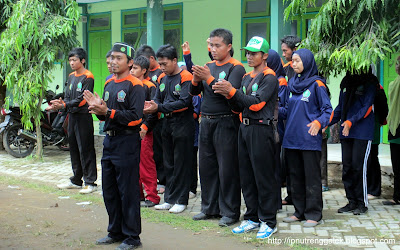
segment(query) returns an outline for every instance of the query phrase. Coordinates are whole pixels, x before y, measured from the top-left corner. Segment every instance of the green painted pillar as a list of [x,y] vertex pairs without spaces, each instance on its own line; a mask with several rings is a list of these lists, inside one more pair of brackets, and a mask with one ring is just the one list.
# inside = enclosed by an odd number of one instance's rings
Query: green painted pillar
[[270,43],[271,41],[270,47],[276,51],[280,54],[281,54],[281,48],[280,39],[286,35],[290,35],[290,26],[291,26],[290,22],[285,22],[284,19],[284,11],[285,7],[282,0],[272,0],[270,1],[271,5],[271,25],[270,29],[271,38]]
[[147,44],[152,47],[156,52],[160,46],[163,45],[163,9],[162,0],[147,0]]

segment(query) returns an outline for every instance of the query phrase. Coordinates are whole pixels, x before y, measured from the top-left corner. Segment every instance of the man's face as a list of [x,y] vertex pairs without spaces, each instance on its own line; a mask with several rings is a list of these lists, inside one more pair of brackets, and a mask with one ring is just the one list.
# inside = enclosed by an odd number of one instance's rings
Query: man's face
[[111,63],[112,65],[112,61],[111,56],[109,57],[107,57],[106,61],[108,70],[111,75],[113,73]]
[[302,61],[299,55],[298,54],[294,54],[292,58],[293,65],[292,65],[295,72],[298,74],[302,73],[304,69],[304,66]]
[[164,73],[167,75],[172,75],[174,72],[176,68],[177,64],[177,59],[175,58],[172,60],[169,59],[165,57],[158,57],[158,62],[163,73]]
[[269,55],[261,52],[253,52],[246,50],[246,54],[247,62],[250,68],[251,67],[257,67],[260,65],[267,59],[268,56]]
[[288,62],[292,61],[292,55],[295,50],[295,49],[293,50],[284,43],[281,44],[282,56],[285,57],[286,61],[288,61]]
[[133,64],[133,60],[130,60],[128,63],[127,55],[121,52],[117,52],[113,51],[111,55],[112,64],[111,62],[111,64],[113,73],[123,73],[127,71],[129,71],[129,67]]
[[220,61],[224,60],[229,54],[231,49],[232,44],[227,45],[223,42],[223,38],[221,37],[215,36],[210,38],[210,44],[209,42],[210,50],[212,56],[215,60]]
[[142,69],[141,66],[137,65],[138,64],[133,64],[131,70],[130,69],[130,74],[138,78],[139,78],[143,77],[146,72],[146,69]]
[[71,56],[70,58],[69,56],[69,62],[71,69],[75,71],[76,70],[81,69],[79,68],[83,67],[83,63],[85,62],[85,59],[80,60],[79,57],[75,56]]

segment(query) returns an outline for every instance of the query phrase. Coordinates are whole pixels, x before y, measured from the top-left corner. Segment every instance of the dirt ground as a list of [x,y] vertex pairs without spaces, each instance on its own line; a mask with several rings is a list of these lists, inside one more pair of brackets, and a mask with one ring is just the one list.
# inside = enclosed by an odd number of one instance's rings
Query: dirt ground
[[[71,199],[62,199],[56,195],[43,193],[39,191],[0,184],[0,249],[113,249],[119,245],[117,243],[109,246],[98,246],[94,244],[95,240],[106,235],[108,217],[104,206],[92,205],[77,205],[78,201]],[[189,230],[178,229],[165,224],[152,223],[142,220],[142,232],[141,237],[144,249],[256,249],[254,245],[242,243],[237,239],[216,234],[206,233],[194,233]]]

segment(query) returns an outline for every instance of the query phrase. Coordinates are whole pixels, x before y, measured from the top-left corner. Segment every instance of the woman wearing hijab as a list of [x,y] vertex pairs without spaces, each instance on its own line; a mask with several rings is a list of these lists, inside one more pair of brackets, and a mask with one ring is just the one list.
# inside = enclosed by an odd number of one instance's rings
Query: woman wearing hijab
[[373,105],[376,91],[376,87],[379,82],[377,78],[371,73],[353,74],[348,71],[341,83],[340,87],[339,104],[335,109],[332,117],[331,125],[341,121],[341,132],[340,136],[342,151],[342,160],[343,168],[342,179],[348,201],[347,205],[339,209],[337,213],[344,213],[351,212],[355,215],[365,214],[368,210],[367,185],[366,177],[367,173],[367,163],[371,147],[371,143],[374,137],[374,132],[375,116],[373,111]]
[[[287,204],[286,199],[290,199],[290,205],[291,203],[291,198],[290,183],[286,164],[284,160],[284,153],[281,154],[281,149],[284,133],[285,126],[284,121],[282,117],[278,117],[277,129],[279,136],[279,141],[276,145],[276,159],[277,165],[276,178],[279,185],[281,186],[282,182],[286,180],[288,197],[283,201],[281,201],[281,195],[279,191],[279,201],[278,208],[281,209],[282,207],[282,202],[286,202],[285,205]],[[285,71],[282,65],[282,60],[279,54],[275,50],[271,49],[268,52],[269,55],[267,59],[267,66],[274,71],[279,82],[278,99],[279,97],[279,107],[285,107],[287,100],[289,96],[289,92],[287,88],[287,81]]]
[[332,109],[329,97],[326,90],[325,79],[319,76],[313,53],[307,49],[301,49],[294,52],[292,58],[293,64],[293,68],[296,74],[288,83],[289,97],[286,107],[282,109],[282,117],[286,117],[286,125],[285,134],[282,147],[285,148],[285,152],[290,174],[292,198],[293,204],[295,208],[295,213],[291,216],[282,220],[287,223],[305,220],[304,227],[313,227],[317,226],[322,218],[322,210],[323,206],[320,165],[322,134],[321,128],[328,126]]
[[394,187],[393,200],[383,202],[384,205],[400,205],[400,148],[400,84],[400,55],[397,59],[396,67],[396,71],[399,75],[394,81],[389,84],[389,113],[387,119],[389,130],[389,137],[392,165],[394,176]]

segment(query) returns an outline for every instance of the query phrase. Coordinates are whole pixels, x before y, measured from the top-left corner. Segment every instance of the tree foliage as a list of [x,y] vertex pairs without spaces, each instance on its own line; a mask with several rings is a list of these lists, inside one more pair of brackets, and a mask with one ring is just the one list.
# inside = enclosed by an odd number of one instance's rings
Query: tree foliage
[[[391,53],[398,52],[400,48],[400,1],[396,0],[327,0],[320,9],[318,14],[312,22],[307,34],[307,38],[303,41],[301,47],[310,49],[314,54],[320,71],[326,75],[333,74],[335,75],[344,71],[349,71],[353,73],[359,73],[367,71],[371,64],[376,64],[380,59],[384,60],[387,55]],[[285,19],[290,20],[291,16],[297,15],[302,16],[306,13],[308,6],[315,6],[315,0],[292,0],[285,10]]]
[[[3,3],[7,3],[6,11],[10,14],[6,24],[6,29],[1,33],[0,46],[0,72],[3,72],[2,77],[7,88],[12,94],[14,103],[15,101],[20,107],[22,115],[22,122],[26,128],[32,129],[34,120],[38,133],[40,133],[41,105],[47,88],[52,79],[51,74],[56,62],[62,62],[62,53],[67,54],[70,49],[78,44],[74,27],[77,23],[79,18],[79,10],[76,1],[72,0],[20,0],[15,2],[4,0],[0,0]],[[6,107],[10,102],[10,98],[6,98]],[[41,146],[38,145],[39,154],[41,154]],[[42,136],[37,134],[40,141]]]

